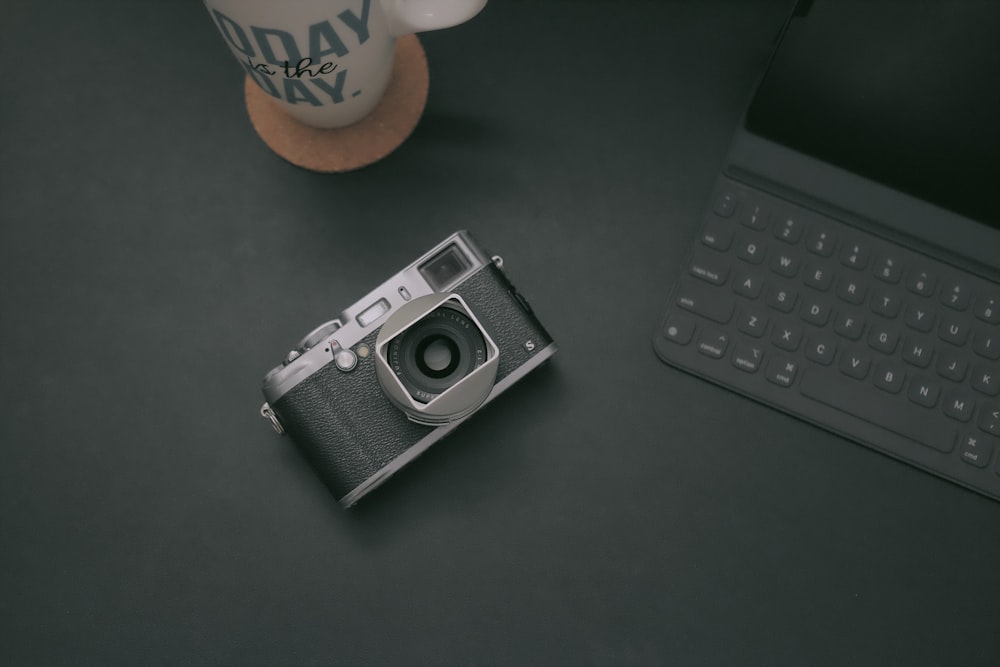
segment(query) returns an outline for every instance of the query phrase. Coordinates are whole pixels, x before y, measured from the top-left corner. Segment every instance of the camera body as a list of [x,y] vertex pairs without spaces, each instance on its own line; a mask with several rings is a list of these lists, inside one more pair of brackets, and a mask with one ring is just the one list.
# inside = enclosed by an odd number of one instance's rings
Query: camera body
[[266,400],[260,411],[280,433],[288,433],[342,506],[350,507],[483,406],[551,357],[557,346],[504,273],[502,259],[489,256],[466,231],[453,234],[332,320],[314,329],[265,377],[262,390]]

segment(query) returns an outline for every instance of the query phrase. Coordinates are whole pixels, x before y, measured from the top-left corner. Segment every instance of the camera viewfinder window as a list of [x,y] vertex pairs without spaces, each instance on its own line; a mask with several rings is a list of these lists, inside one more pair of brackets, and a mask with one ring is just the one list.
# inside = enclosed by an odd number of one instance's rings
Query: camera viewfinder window
[[359,324],[365,328],[377,320],[390,310],[389,302],[384,298],[379,300],[356,317]]
[[458,247],[453,243],[418,269],[435,291],[440,291],[468,270],[471,266],[469,261]]

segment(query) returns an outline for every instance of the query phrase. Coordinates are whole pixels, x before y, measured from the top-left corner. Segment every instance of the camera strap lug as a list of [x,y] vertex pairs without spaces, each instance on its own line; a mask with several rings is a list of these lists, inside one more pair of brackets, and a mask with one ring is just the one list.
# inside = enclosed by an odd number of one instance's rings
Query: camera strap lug
[[278,419],[276,414],[266,401],[261,407],[260,412],[261,416],[269,420],[273,429],[280,435],[284,435],[285,431]]

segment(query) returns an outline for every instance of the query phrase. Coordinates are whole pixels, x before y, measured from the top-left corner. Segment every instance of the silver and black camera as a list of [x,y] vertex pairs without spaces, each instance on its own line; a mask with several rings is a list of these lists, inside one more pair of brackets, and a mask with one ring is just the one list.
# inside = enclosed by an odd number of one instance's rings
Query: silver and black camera
[[504,275],[502,259],[489,256],[465,231],[454,234],[329,322],[314,329],[264,378],[262,415],[270,420],[276,431],[290,435],[342,506],[350,507],[479,409],[552,356],[557,348],[525,300]]

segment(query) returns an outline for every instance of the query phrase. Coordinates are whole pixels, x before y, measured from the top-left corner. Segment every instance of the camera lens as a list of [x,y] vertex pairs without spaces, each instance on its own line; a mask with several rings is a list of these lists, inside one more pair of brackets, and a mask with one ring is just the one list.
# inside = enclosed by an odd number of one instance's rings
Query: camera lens
[[500,363],[500,349],[459,294],[432,293],[415,298],[399,307],[381,327],[375,346],[375,371],[386,397],[412,421],[429,426],[438,426],[461,419],[471,414],[487,400],[494,389]]
[[460,356],[460,352],[455,341],[441,335],[426,337],[417,347],[415,356],[417,366],[421,373],[436,379],[447,377],[457,366]]
[[443,305],[428,314],[390,342],[388,355],[392,367],[400,381],[414,399],[424,403],[429,402],[459,381],[485,362],[487,353],[486,343],[479,329],[465,314],[450,306]]

